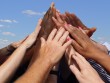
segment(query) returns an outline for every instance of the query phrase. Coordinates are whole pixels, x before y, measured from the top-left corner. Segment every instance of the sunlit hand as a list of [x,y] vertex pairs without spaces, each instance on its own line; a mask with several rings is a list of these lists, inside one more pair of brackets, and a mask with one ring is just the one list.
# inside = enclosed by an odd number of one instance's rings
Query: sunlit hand
[[17,42],[14,42],[10,45],[16,49],[17,48],[22,44],[24,40],[21,40]]
[[47,40],[47,41],[43,38],[41,38],[41,47],[40,51],[38,55],[38,57],[43,57],[41,58],[45,60],[46,59],[50,60],[53,65],[53,67],[56,63],[60,62],[59,61],[62,57],[66,49],[72,42],[71,40],[66,42],[67,36],[69,35],[68,31],[65,31],[64,28],[60,28],[57,32],[57,29],[54,29],[50,34]]
[[69,66],[71,70],[75,75],[79,82],[80,83],[105,83],[103,81],[98,74],[94,68],[88,63],[84,57],[79,54],[80,53],[75,52],[72,56],[72,60],[76,60],[74,61],[76,62],[78,66],[77,67],[74,63]]
[[36,28],[34,32],[29,35],[24,41],[22,44],[25,46],[27,47],[25,48],[29,48],[33,45],[37,38],[39,32],[41,28],[40,23],[41,25],[42,20],[40,19]]
[[95,46],[90,38],[79,29],[75,27],[74,27],[71,25],[65,25],[65,28],[68,32],[69,30],[69,32],[73,38],[74,39],[72,44],[76,51],[82,55],[88,58],[95,59],[95,60],[100,57],[101,52],[102,54],[105,53],[101,50],[96,47],[98,46]]

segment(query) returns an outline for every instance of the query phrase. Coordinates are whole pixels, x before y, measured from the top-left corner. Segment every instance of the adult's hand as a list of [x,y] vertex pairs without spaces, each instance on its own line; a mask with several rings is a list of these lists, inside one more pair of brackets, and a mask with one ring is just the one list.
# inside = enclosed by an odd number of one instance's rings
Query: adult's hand
[[75,27],[78,28],[82,28],[82,31],[83,29],[85,33],[90,37],[91,37],[96,30],[96,28],[92,27],[94,28],[87,28],[80,20],[75,14],[71,14],[66,12],[65,14],[61,14],[58,12],[56,12],[56,17],[57,18],[53,17],[52,18],[57,27],[64,27],[64,24],[70,24]]
[[83,24],[79,18],[73,13],[71,14],[68,12],[67,12],[61,17],[66,20],[67,23],[72,25],[73,26],[79,28],[77,27],[81,27],[84,31],[85,30],[86,33],[90,38],[96,30],[96,28],[95,27],[89,28]]
[[98,47],[94,45],[91,39],[79,29],[71,25],[65,25],[65,29],[70,32],[70,33],[73,38],[74,39],[72,44],[76,51],[77,51],[82,55],[88,58],[91,58],[96,60],[96,59],[100,57],[101,56],[99,55],[104,53],[102,50],[98,49]]
[[[16,81],[16,83],[30,83],[34,82],[41,83],[45,83],[46,80],[48,76],[50,71],[54,65],[58,63],[62,57],[66,49],[72,42],[72,40],[65,42],[67,38],[68,34],[69,35],[68,31],[65,31],[64,28],[60,28],[57,33],[57,29],[54,29],[50,34],[47,40],[46,40],[43,38],[41,38],[41,47],[35,60],[29,67],[27,71],[21,78]],[[26,80],[27,79],[29,80]]]
[[93,44],[92,40],[85,34],[79,29],[76,28],[70,25],[68,26],[69,25],[65,25],[65,28],[68,32],[69,30],[69,32],[73,38],[74,39],[72,44],[75,50],[82,55],[87,58],[90,58],[96,61],[101,65],[109,72],[110,72],[110,65],[107,63],[110,63],[110,58],[107,53],[98,48],[97,45]]
[[22,44],[25,46],[26,46],[27,49],[31,47],[34,43],[36,40],[38,35],[41,28],[40,23],[41,25],[42,20],[40,19],[38,22],[38,24],[36,28],[33,33],[32,33],[26,38]]
[[47,41],[43,38],[41,38],[41,44],[40,55],[38,55],[46,59],[48,58],[48,61],[50,58],[50,62],[51,60],[54,66],[62,57],[66,49],[72,42],[72,40],[68,41],[65,43],[66,40],[69,34],[67,30],[66,32],[64,28],[60,28],[57,33],[57,29],[54,29],[49,36],[47,40]]
[[74,61],[76,62],[78,66],[77,67],[74,63],[69,66],[71,70],[75,75],[79,82],[80,83],[89,83],[87,82],[92,83],[105,83],[103,81],[98,74],[94,68],[92,68],[92,66],[88,63],[84,57],[79,54],[80,53],[75,52],[72,56],[72,60],[76,60]]

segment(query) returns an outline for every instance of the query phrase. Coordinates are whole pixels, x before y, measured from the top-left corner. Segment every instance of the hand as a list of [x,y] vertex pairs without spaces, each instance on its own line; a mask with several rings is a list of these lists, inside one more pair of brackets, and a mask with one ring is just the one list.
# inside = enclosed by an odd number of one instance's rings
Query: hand
[[54,17],[52,17],[52,19],[56,25],[58,27],[56,28],[63,27],[65,26],[63,25],[67,22],[66,21],[62,19],[59,12],[56,12],[56,18]]
[[73,56],[72,54],[72,61],[74,59],[78,66],[78,68],[73,62],[73,64],[69,66],[71,70],[75,75],[79,82],[80,83],[89,83],[87,82],[92,83],[104,83],[102,79],[100,78],[98,74],[95,70],[96,69],[92,68],[92,66],[88,63],[84,57],[79,54],[80,53],[75,52]]
[[[95,46],[106,54],[108,54],[108,48],[107,50],[106,46],[103,45],[91,39],[91,40]],[[79,27],[80,30],[85,34],[86,34],[86,31]]]
[[68,34],[69,35],[68,31],[65,31],[64,28],[60,28],[57,33],[57,29],[54,29],[50,34],[47,40],[47,41],[43,38],[41,38],[41,48],[39,52],[38,57],[38,58],[42,57],[40,58],[44,60],[43,61],[48,59],[52,64],[53,66],[59,62],[59,61],[62,57],[66,49],[72,42],[71,40],[66,42],[65,42],[67,38]]
[[25,41],[23,40],[21,40],[17,42],[14,42],[10,45],[16,49],[17,48]]
[[90,38],[79,29],[70,25],[68,26],[69,25],[65,25],[65,29],[70,32],[70,33],[73,38],[74,39],[72,44],[76,51],[85,57],[90,58],[96,60],[100,57],[100,55],[104,53],[102,50],[98,49],[98,47],[94,45]]
[[57,27],[64,27],[64,24],[68,24],[67,23],[72,25],[77,28],[79,28],[79,27],[83,29],[88,36],[91,37],[92,35],[96,30],[96,28],[90,28],[90,29],[85,26],[76,15],[72,14],[66,12],[66,13],[61,15],[59,12],[56,12],[56,18],[52,17],[53,20]]
[[81,27],[84,31],[85,30],[87,35],[90,37],[91,37],[96,30],[96,28],[92,27],[94,28],[89,28],[83,24],[79,18],[74,14],[71,14],[67,12],[66,11],[65,15],[62,16],[62,18],[66,20],[67,23],[72,25],[73,26],[79,28],[77,27]]
[[28,49],[29,48],[33,45],[37,38],[39,32],[41,28],[40,23],[41,25],[42,20],[40,19],[36,28],[34,32],[29,35],[22,44],[23,45]]

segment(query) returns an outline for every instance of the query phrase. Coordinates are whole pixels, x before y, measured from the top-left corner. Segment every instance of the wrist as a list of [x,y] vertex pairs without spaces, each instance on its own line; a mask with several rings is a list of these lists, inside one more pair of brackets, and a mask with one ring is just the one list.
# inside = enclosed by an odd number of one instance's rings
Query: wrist
[[[109,59],[109,56],[107,54],[103,53],[99,54],[95,56],[98,56],[95,60],[96,61],[99,63],[101,63]],[[101,56],[99,56],[99,55],[100,55]]]
[[50,72],[51,68],[52,70],[53,65],[50,60],[46,58],[46,59],[42,57],[40,57],[38,58],[37,56],[36,63],[40,64],[44,66],[44,68],[48,68]]

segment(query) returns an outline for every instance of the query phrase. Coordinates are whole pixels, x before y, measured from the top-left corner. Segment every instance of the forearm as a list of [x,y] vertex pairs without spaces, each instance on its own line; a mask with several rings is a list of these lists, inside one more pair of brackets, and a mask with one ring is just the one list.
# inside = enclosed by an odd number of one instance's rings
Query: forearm
[[37,60],[28,68],[28,69],[25,74],[18,79],[17,79],[15,83],[45,83],[45,82],[52,67],[49,61],[44,59],[40,60],[41,59]]
[[106,54],[100,54],[100,58],[99,56],[95,61],[96,61],[101,65],[110,73],[110,63],[109,65],[110,61],[110,56]]
[[15,51],[7,60],[2,66],[1,64],[0,71],[0,83],[2,83],[8,81],[12,76],[16,70],[19,66],[23,58],[26,51],[26,48],[23,46],[21,46],[16,50]]
[[94,44],[96,46],[102,51],[107,54],[108,54],[108,50],[105,45],[103,45],[93,40],[92,41]]

